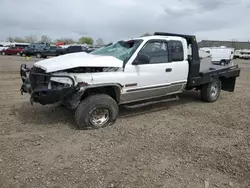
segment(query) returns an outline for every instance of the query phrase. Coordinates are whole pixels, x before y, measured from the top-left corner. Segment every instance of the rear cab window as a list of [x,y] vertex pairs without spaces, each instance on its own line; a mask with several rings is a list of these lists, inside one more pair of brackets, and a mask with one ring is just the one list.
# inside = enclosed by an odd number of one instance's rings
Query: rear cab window
[[176,40],[169,40],[168,43],[168,50],[171,55],[172,58],[172,62],[177,61],[183,61],[184,59],[184,50],[182,41]]

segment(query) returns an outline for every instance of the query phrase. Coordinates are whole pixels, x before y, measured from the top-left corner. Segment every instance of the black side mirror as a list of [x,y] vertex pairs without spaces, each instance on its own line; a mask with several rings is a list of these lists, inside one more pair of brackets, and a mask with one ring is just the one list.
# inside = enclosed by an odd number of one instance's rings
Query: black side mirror
[[146,54],[138,54],[136,58],[132,64],[133,65],[148,64],[150,63],[150,56]]

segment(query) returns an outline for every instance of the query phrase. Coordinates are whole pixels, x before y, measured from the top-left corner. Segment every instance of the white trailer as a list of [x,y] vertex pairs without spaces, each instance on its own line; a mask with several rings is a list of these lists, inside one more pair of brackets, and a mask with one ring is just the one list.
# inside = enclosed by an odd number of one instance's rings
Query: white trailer
[[200,50],[202,50],[206,52],[207,53],[211,54],[213,64],[214,63],[218,63],[222,65],[229,64],[232,60],[234,57],[234,50],[235,52],[234,48],[228,48],[224,46],[220,46],[222,47],[210,47],[200,48]]

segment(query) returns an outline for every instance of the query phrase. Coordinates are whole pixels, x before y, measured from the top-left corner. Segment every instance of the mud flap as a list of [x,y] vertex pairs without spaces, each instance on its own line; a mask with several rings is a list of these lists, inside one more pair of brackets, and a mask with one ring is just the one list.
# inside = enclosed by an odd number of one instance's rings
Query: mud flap
[[234,92],[235,88],[236,81],[236,77],[230,77],[228,78],[224,77],[220,77],[221,83],[222,83],[222,87],[221,89],[225,91],[232,92]]

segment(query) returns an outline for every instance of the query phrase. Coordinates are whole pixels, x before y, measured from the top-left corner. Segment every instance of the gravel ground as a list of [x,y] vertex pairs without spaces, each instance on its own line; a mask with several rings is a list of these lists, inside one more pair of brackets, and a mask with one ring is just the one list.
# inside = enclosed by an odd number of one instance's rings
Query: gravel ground
[[188,188],[211,188],[215,187],[224,188],[232,187],[239,188],[245,188],[250,187],[250,70],[250,61],[235,61],[242,69],[241,75],[238,79],[235,93],[222,92],[219,100],[215,103],[210,104],[199,101],[199,95],[195,92],[185,92],[178,101],[164,102],[130,110],[124,108],[120,109],[120,116],[115,125],[99,130],[80,131],[75,128],[72,112],[59,106],[42,106],[38,104],[30,105],[28,95],[20,95],[20,86],[19,67],[21,63],[27,63],[31,65],[36,59],[28,61],[21,57],[9,56],[0,56],[0,127],[0,188],[7,188],[39,188],[48,187],[52,188],[109,187],[131,187]]

